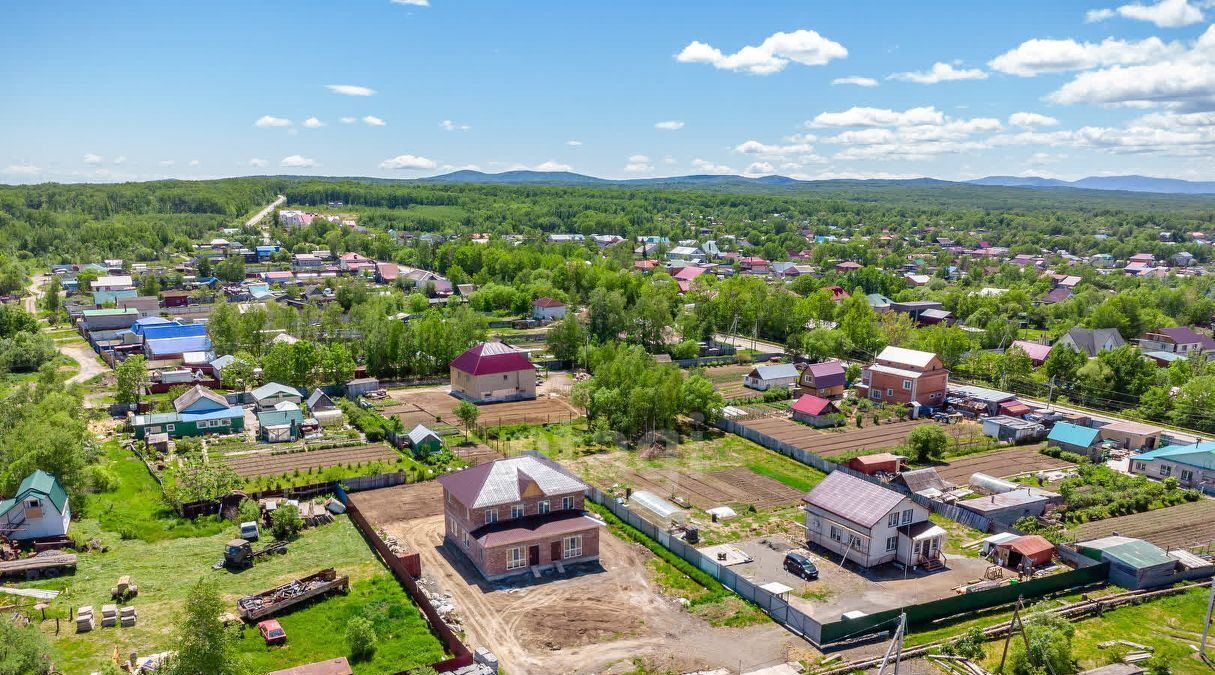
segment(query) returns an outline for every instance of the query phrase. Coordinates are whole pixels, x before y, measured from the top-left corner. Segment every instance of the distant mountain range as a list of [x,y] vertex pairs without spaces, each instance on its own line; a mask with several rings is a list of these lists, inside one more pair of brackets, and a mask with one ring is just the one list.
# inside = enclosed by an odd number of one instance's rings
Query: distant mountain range
[[514,171],[493,174],[470,170],[461,171],[415,180],[424,183],[456,183],[569,186],[607,186],[726,187],[730,186],[775,187],[828,187],[834,185],[901,185],[918,186],[962,184],[1041,189],[1074,189],[1192,195],[1215,194],[1215,181],[1193,181],[1132,175],[1091,177],[1070,181],[1037,177],[993,176],[967,181],[949,181],[927,178],[880,180],[821,180],[805,181],[778,175],[753,178],[736,175],[694,175],[653,178],[625,179],[607,179],[570,172]]

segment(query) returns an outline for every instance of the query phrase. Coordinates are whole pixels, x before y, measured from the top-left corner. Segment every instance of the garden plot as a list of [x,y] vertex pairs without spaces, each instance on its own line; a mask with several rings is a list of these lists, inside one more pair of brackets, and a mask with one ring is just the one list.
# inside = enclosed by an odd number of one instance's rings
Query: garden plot
[[[397,415],[406,427],[410,428],[419,423],[430,427],[440,421],[452,424],[459,424],[454,409],[460,400],[451,395],[449,386],[392,390],[388,394],[397,403],[380,411],[386,416]],[[547,424],[569,421],[580,416],[580,412],[560,396],[546,395],[533,400],[516,401],[478,405],[479,413],[478,424],[484,426],[527,424]]]
[[1083,523],[1068,531],[1069,535],[1080,542],[1112,535],[1116,533],[1122,536],[1144,539],[1164,549],[1210,547],[1215,540],[1215,500],[1204,498],[1198,501],[1150,511]]
[[371,463],[396,464],[402,456],[394,450],[384,445],[367,445],[363,446],[344,447],[279,454],[266,452],[222,458],[242,478],[280,475],[298,470],[306,470],[341,465],[355,465]]
[[983,473],[997,477],[1008,477],[1024,473],[1072,467],[1073,463],[1038,453],[1038,445],[1015,447],[987,453],[966,456],[948,461],[946,465],[936,467],[938,473],[945,481],[960,485],[966,485],[973,473]]
[[[900,422],[856,429],[820,430],[795,422],[790,418],[781,416],[745,421],[740,424],[749,428],[823,457],[831,457],[857,451],[885,449],[903,445],[913,429],[921,425],[934,423],[923,420]],[[964,423],[958,431],[967,436],[978,428]]]
[[802,493],[775,480],[758,474],[743,466],[715,472],[700,474],[674,469],[657,469],[628,473],[627,478],[636,488],[647,490],[663,498],[678,496],[697,508],[706,509],[725,504],[741,504],[764,508],[789,506],[798,502]]
[[724,366],[717,366],[704,369],[704,376],[712,383],[715,388],[727,401],[739,398],[759,396],[763,393],[743,386],[743,377],[755,367],[751,364],[735,364]]

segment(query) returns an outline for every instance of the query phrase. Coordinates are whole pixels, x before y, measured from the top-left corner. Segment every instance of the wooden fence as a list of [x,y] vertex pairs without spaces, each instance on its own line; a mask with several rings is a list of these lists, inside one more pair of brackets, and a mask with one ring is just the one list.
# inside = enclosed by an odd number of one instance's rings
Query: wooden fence
[[[337,493],[340,484],[345,492],[356,492],[400,485],[408,482],[405,472],[396,472],[367,476],[358,476],[336,481],[325,482],[279,489],[270,489],[256,492],[246,493],[246,497],[253,500],[272,497],[277,498],[307,500],[323,494]],[[218,515],[223,500],[202,500],[181,505],[177,511],[183,517],[191,519],[206,515]]]
[[406,560],[392,552],[384,540],[380,537],[355,504],[347,498],[345,491],[338,490],[338,497],[346,506],[351,520],[364,538],[373,548],[427,619],[431,629],[444,645],[448,653],[454,657],[430,666],[440,673],[451,672],[470,665],[474,662],[472,653],[455,632],[444,622],[426,594],[419,586],[409,570]]

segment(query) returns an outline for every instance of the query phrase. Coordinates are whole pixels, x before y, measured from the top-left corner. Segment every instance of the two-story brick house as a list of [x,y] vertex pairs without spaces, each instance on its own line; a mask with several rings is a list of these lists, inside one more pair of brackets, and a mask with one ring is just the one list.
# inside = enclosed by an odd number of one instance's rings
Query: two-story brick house
[[443,489],[446,542],[465,554],[487,580],[495,580],[516,574],[560,568],[564,565],[597,560],[599,552],[599,524],[585,515],[583,506],[587,485],[550,460],[536,454],[528,454],[499,460],[438,477]]
[[937,408],[944,405],[949,373],[937,354],[891,346],[884,349],[878,355],[874,363],[862,370],[861,382],[856,385],[859,395],[874,401],[893,404],[909,404],[915,402],[930,408]]

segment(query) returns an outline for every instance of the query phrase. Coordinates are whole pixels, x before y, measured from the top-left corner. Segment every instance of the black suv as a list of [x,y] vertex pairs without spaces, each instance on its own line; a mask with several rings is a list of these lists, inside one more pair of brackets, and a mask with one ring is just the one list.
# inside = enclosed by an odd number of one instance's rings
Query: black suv
[[819,576],[817,568],[809,558],[804,555],[795,552],[791,552],[786,555],[783,565],[785,570],[793,574],[806,580],[816,580]]

